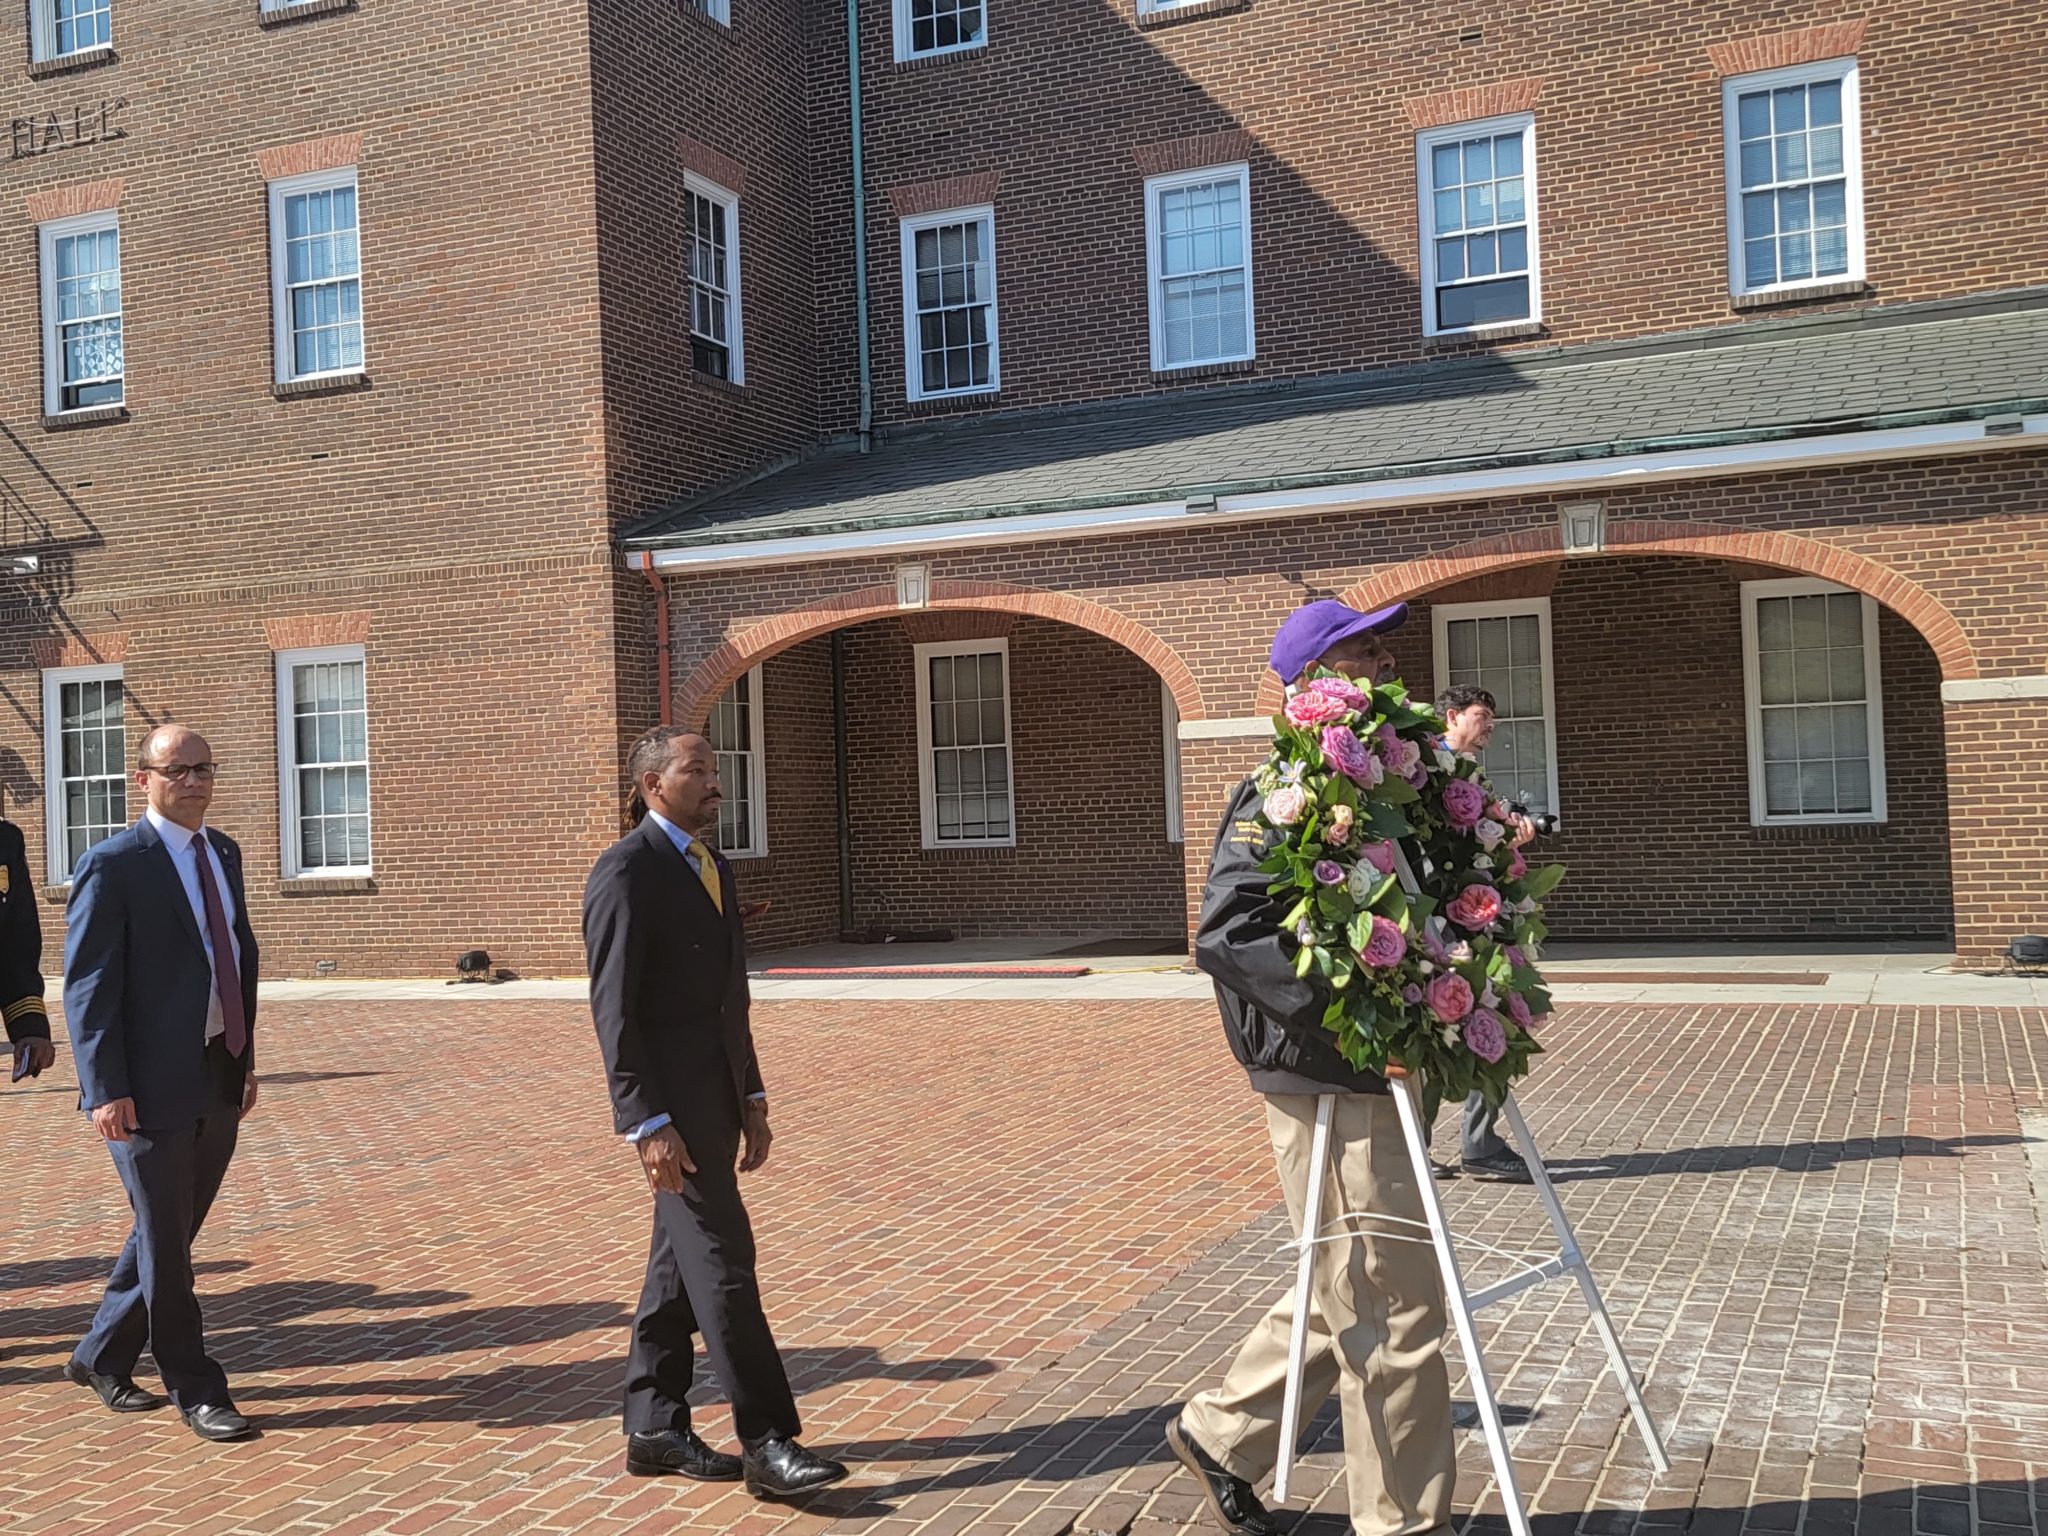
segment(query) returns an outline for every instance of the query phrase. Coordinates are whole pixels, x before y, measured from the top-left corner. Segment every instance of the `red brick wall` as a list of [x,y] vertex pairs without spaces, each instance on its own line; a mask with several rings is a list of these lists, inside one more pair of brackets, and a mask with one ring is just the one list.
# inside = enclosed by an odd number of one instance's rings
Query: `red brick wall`
[[[1555,936],[1569,939],[1879,937],[1947,938],[1949,931],[1948,826],[1938,669],[1928,644],[1896,615],[1880,610],[1880,654],[1888,794],[1888,820],[1880,827],[1756,828],[1751,823],[1742,658],[1740,583],[1780,573],[1718,562],[1647,559],[1541,567],[1442,590],[1433,599],[1443,604],[1550,596],[1561,832],[1539,847],[1570,870],[1549,906]],[[1417,602],[1394,647],[1412,691],[1435,694],[1431,602]]]

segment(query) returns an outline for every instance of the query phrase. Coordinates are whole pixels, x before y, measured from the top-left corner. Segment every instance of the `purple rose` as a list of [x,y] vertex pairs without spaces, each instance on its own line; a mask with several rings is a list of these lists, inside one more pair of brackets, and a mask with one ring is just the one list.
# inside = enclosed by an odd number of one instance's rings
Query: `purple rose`
[[1308,691],[1336,700],[1348,709],[1361,709],[1368,703],[1368,695],[1348,680],[1335,676],[1324,676],[1311,681],[1307,686]]
[[1392,844],[1386,841],[1371,841],[1360,846],[1359,857],[1383,875],[1394,873],[1396,867],[1395,850]]
[[1517,993],[1510,993],[1507,1000],[1507,1011],[1518,1026],[1526,1030],[1532,1027],[1534,1018],[1527,1000]]
[[1481,1009],[1471,1013],[1463,1023],[1463,1040],[1474,1053],[1490,1063],[1498,1062],[1506,1053],[1506,1040],[1505,1031],[1499,1017],[1491,1011]]
[[1405,1002],[1411,1005],[1419,1004],[1423,1000],[1424,994],[1420,986],[1410,983],[1402,988],[1402,996]]
[[1322,885],[1331,886],[1343,883],[1346,877],[1343,867],[1334,860],[1325,859],[1316,862],[1313,868],[1314,877]]
[[1527,968],[1529,963],[1524,953],[1518,946],[1506,946],[1504,953],[1512,966],[1519,969]]
[[1407,951],[1406,941],[1397,924],[1382,916],[1374,915],[1371,920],[1370,934],[1360,956],[1368,966],[1378,969],[1390,967],[1399,963]]
[[1485,794],[1477,783],[1468,779],[1456,778],[1446,783],[1442,792],[1442,799],[1447,818],[1451,826],[1460,830],[1468,830],[1474,827],[1481,818],[1485,808]]
[[1321,739],[1322,755],[1329,766],[1357,782],[1369,785],[1379,783],[1379,765],[1352,730],[1333,724],[1324,730]]
[[1405,779],[1414,773],[1421,765],[1421,749],[1414,742],[1402,739],[1391,724],[1383,724],[1377,733],[1381,755],[1390,772]]

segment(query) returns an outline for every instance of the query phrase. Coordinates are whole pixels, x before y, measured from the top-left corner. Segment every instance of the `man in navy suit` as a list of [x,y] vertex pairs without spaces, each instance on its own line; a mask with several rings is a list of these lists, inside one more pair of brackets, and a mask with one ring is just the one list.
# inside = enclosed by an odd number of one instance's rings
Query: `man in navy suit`
[[118,1258],[93,1324],[65,1369],[70,1380],[92,1389],[115,1412],[142,1412],[162,1404],[132,1380],[146,1342],[171,1399],[195,1434],[214,1441],[242,1439],[255,1431],[232,1404],[224,1371],[206,1352],[192,1266],[192,1244],[228,1169],[240,1121],[254,1105],[253,1032],[257,1001],[258,945],[247,921],[241,857],[234,841],[204,826],[216,766],[206,740],[182,725],[165,725],[145,738],[135,776],[149,804],[143,820],[88,849],[75,870],[69,905],[63,1004],[81,1088],[80,1106],[107,1143],[134,1212],[134,1227]]

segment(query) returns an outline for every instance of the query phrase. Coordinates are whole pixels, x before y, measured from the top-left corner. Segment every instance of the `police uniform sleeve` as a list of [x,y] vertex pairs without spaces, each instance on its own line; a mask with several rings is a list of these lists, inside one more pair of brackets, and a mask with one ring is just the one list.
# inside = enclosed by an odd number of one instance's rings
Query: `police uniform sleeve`
[[1320,1024],[1330,996],[1317,975],[1297,976],[1294,945],[1279,929],[1280,905],[1267,891],[1273,877],[1258,868],[1265,856],[1264,827],[1256,818],[1262,797],[1249,779],[1239,786],[1216,837],[1195,941],[1194,960],[1199,969],[1277,1023],[1298,1028]]
[[42,937],[36,890],[30,875],[23,836],[12,823],[0,823],[0,868],[5,870],[5,883],[0,888],[0,1011],[10,1043],[33,1038],[50,1039],[50,1022],[43,994]]

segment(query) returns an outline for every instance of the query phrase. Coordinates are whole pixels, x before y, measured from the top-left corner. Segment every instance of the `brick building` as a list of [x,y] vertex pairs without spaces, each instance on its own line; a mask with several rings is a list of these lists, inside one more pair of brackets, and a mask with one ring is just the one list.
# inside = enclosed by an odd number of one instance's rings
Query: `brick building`
[[1233,0],[1128,0],[1055,10],[939,0],[801,8],[785,0],[502,7],[32,0],[17,36],[13,283],[0,283],[0,360],[7,370],[1,783],[48,874],[53,917],[74,850],[130,812],[110,764],[166,717],[206,729],[223,765],[216,817],[249,851],[254,916],[275,974],[431,972],[474,943],[528,974],[576,970],[580,876],[617,824],[619,744],[660,714],[712,726],[728,754],[729,844],[769,945],[884,927],[994,936],[1179,939],[1224,791],[1262,752],[1272,627],[1309,596],[1415,603],[1396,650],[1418,689],[1475,677],[1503,700],[1494,775],[1562,816],[1558,930],[1578,937],[1948,937],[1973,961],[2048,923],[2038,854],[2048,682],[2048,197],[2025,152],[2044,128],[2048,41],[2010,6],[1471,7],[1454,14]]

